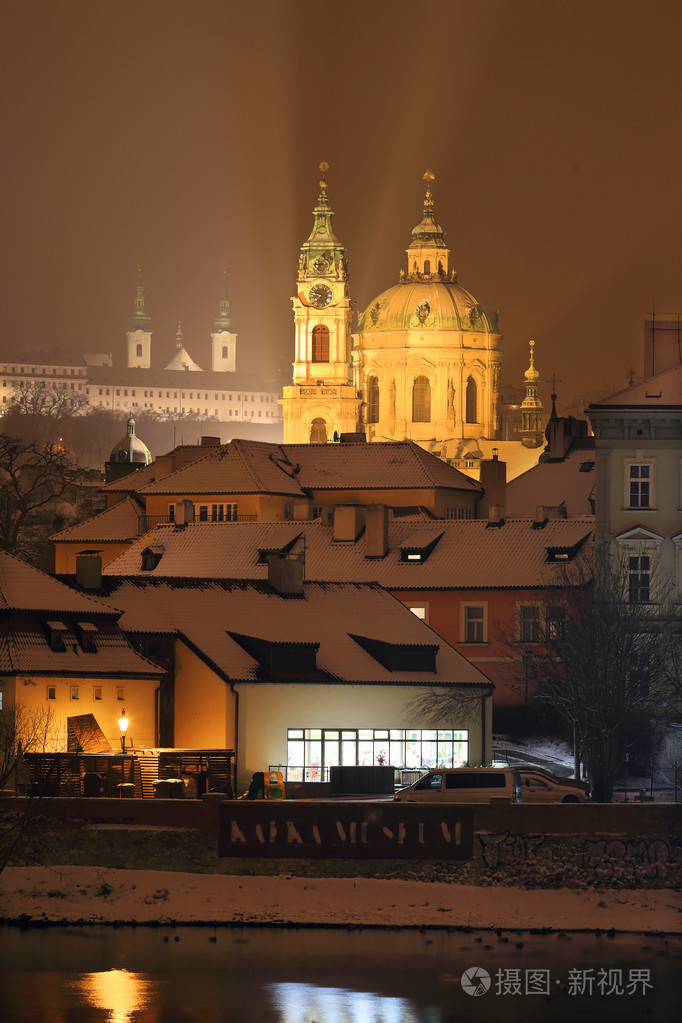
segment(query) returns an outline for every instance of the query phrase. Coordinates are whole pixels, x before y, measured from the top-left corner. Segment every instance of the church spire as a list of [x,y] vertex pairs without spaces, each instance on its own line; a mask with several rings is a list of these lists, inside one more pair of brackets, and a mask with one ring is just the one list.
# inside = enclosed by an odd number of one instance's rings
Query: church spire
[[539,447],[543,440],[542,423],[543,406],[538,396],[538,385],[539,375],[534,363],[534,356],[535,340],[529,340],[529,366],[524,375],[525,381],[526,395],[521,405],[521,414],[522,422],[520,434],[523,445],[527,447]]
[[322,277],[345,281],[347,274],[347,265],[344,248],[335,234],[332,221],[334,213],[329,204],[326,175],[330,165],[323,160],[319,166],[321,172],[320,189],[317,204],[313,210],[314,222],[311,234],[301,247],[298,276],[299,281]]
[[220,295],[218,316],[213,320],[213,325],[216,331],[222,331],[229,330],[231,325],[230,314],[230,307],[227,288],[227,271],[224,267],[223,283]]
[[435,179],[435,174],[428,168],[422,177],[427,186],[423,204],[423,213],[422,220],[412,231],[412,241],[407,251],[408,259],[407,274],[401,272],[401,282],[420,280],[432,280],[442,281],[455,278],[453,274],[448,278],[448,263],[449,251],[447,247],[443,230],[435,219],[433,195],[431,189],[431,184]]
[[141,262],[138,260],[138,276],[134,302],[134,310],[133,315],[129,317],[128,322],[131,330],[146,330],[151,319],[145,313],[145,292],[142,280],[142,269]]
[[184,342],[181,321],[178,321],[178,327],[176,333],[176,349],[182,349],[184,346]]

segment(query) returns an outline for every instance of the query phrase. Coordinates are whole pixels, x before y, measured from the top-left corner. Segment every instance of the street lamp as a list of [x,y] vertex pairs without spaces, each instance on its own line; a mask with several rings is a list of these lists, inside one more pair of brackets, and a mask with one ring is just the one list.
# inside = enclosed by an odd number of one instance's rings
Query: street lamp
[[121,734],[121,746],[122,752],[124,755],[126,751],[125,746],[125,741],[129,720],[125,714],[125,709],[123,709],[121,715],[118,720],[118,723]]

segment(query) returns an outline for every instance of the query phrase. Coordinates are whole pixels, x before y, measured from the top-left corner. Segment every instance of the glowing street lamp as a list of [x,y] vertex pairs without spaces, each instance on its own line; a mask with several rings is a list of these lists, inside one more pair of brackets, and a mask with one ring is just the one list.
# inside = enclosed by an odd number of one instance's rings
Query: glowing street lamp
[[121,745],[122,753],[125,754],[125,741],[129,720],[125,714],[125,709],[123,709],[121,715],[118,720],[118,723],[121,734]]

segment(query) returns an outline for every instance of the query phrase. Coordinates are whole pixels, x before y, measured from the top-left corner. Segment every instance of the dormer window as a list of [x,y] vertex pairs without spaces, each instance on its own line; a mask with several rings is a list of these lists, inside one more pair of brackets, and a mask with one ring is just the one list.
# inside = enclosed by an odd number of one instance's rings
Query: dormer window
[[411,535],[404,543],[400,545],[400,558],[401,562],[414,562],[421,563],[425,562],[441,538],[443,534],[442,532],[434,536],[431,532],[422,531]]
[[394,643],[356,635],[348,634],[356,643],[388,671],[395,672],[436,673],[436,657],[440,645],[420,644],[408,644]]
[[141,557],[141,571],[152,571],[157,567],[164,553],[165,549],[162,545],[154,545],[144,548]]
[[93,653],[97,652],[97,648],[96,639],[98,631],[97,626],[90,622],[78,622],[76,625],[76,631],[80,642],[81,648],[85,653]]
[[67,630],[66,624],[60,621],[50,620],[44,623],[47,635],[47,639],[51,649],[54,652],[63,652],[65,649],[65,634]]
[[317,670],[316,657],[320,643],[310,642],[295,642],[275,641],[236,633],[228,632],[229,636],[256,661],[266,674],[294,676],[301,675],[309,675]]

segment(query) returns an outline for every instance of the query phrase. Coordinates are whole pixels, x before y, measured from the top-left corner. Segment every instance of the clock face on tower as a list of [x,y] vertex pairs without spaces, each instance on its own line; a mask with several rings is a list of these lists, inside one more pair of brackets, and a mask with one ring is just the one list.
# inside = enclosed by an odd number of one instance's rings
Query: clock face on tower
[[311,303],[318,308],[322,308],[326,306],[331,302],[332,296],[332,292],[328,285],[322,283],[318,283],[313,286],[310,291],[308,296]]

